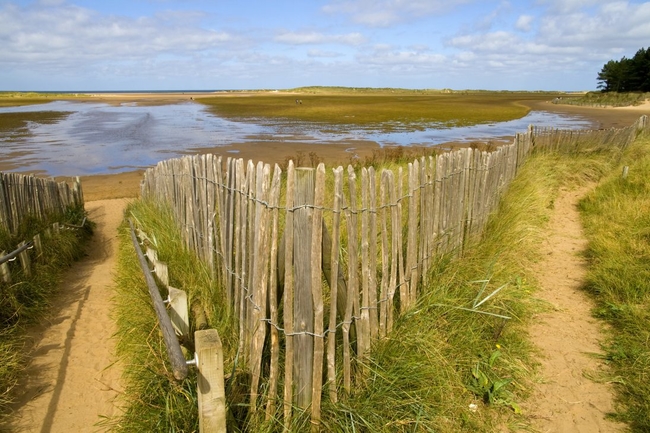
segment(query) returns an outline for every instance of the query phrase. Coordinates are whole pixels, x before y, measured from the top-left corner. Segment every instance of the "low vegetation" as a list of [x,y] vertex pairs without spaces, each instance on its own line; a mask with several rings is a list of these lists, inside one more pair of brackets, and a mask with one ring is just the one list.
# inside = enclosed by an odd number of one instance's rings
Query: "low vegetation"
[[5,413],[12,400],[12,390],[16,384],[18,378],[25,365],[28,346],[24,338],[25,327],[36,323],[46,312],[63,271],[75,260],[83,254],[83,244],[91,232],[90,224],[80,230],[61,230],[59,234],[45,235],[47,229],[55,222],[74,224],[80,224],[84,216],[83,208],[69,210],[65,215],[54,216],[44,221],[29,218],[25,220],[17,234],[11,235],[0,229],[0,251],[10,252],[15,250],[18,243],[30,240],[37,234],[41,234],[43,249],[42,255],[37,257],[32,253],[32,275],[25,275],[18,261],[10,265],[12,283],[5,283],[0,278],[0,354],[2,361],[0,365],[0,416]]
[[558,95],[542,93],[485,92],[467,93],[463,92],[417,91],[381,89],[376,90],[362,89],[351,89],[346,92],[320,88],[302,88],[292,92],[252,93],[245,97],[227,94],[209,98],[197,98],[199,102],[206,104],[219,116],[244,121],[287,123],[298,121],[314,123],[314,127],[325,129],[334,127],[338,130],[348,128],[370,128],[384,131],[401,130],[416,130],[426,128],[465,126],[483,123],[511,120],[525,116],[531,109],[520,101],[529,100],[550,100]]
[[[650,432],[650,383],[648,379],[650,372],[650,182],[650,136],[637,141],[624,156],[618,169],[613,171],[594,191],[581,202],[581,210],[589,244],[587,255],[589,262],[588,280],[586,289],[597,301],[596,316],[607,321],[611,326],[611,335],[605,346],[607,352],[606,359],[611,367],[611,377],[601,378],[615,384],[618,406],[615,418],[628,424],[633,432]],[[629,166],[629,174],[623,178],[621,166]]]

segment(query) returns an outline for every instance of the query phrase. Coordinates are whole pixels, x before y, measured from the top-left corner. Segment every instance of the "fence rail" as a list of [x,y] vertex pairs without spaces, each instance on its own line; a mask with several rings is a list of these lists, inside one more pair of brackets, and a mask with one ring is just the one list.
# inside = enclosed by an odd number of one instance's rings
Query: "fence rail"
[[[226,421],[223,358],[223,353],[220,338],[216,329],[202,329],[199,325],[194,333],[194,359],[187,361],[183,354],[179,338],[187,339],[190,331],[187,296],[184,291],[169,286],[169,275],[167,265],[159,261],[157,250],[147,247],[147,253],[143,253],[132,221],[129,219],[131,239],[143,273],[163,337],[175,380],[183,380],[188,376],[188,365],[193,365],[198,369],[197,386],[197,395],[200,433],[226,433]],[[156,274],[160,282],[169,293],[167,302],[170,308],[167,310],[152,272]],[[149,239],[142,231],[138,230],[143,241]],[[154,269],[150,269],[148,260],[152,263]]]
[[[525,133],[517,134],[514,141],[491,152],[470,148],[459,149],[414,161],[393,171],[336,167],[328,174],[322,164],[315,169],[296,168],[291,161],[284,176],[279,167],[244,160],[205,155],[164,161],[146,171],[142,185],[142,196],[170,204],[188,247],[208,264],[225,289],[226,300],[239,324],[238,367],[251,373],[250,408],[252,412],[265,405],[267,418],[276,417],[290,425],[294,407],[311,410],[312,423],[318,425],[323,387],[333,401],[351,390],[354,379],[351,366],[354,360],[366,357],[373,341],[390,333],[396,316],[411,308],[428,285],[428,270],[436,255],[461,252],[468,239],[479,236],[500,197],[530,153],[574,146],[625,146],[648,126],[645,116],[629,128],[578,133],[532,127]],[[284,371],[280,371],[280,353],[284,351]],[[262,356],[267,344],[271,356]]]
[[40,219],[51,213],[63,213],[69,206],[83,205],[84,200],[80,181],[77,177],[71,186],[64,182],[56,182],[52,180],[14,173],[0,173],[0,226],[10,233],[15,234],[22,221],[28,216],[33,216]]

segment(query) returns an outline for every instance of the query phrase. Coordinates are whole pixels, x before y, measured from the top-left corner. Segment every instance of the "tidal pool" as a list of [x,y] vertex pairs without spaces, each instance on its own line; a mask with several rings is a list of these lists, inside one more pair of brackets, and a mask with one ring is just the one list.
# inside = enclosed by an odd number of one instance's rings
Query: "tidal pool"
[[53,176],[67,176],[117,173],[151,166],[161,161],[204,148],[213,148],[233,143],[254,142],[262,146],[264,141],[285,142],[290,150],[291,142],[310,143],[352,142],[356,141],[375,142],[380,146],[396,145],[409,146],[431,146],[448,142],[493,140],[514,135],[525,131],[529,124],[567,129],[583,129],[593,127],[592,122],[582,117],[539,111],[533,111],[523,118],[512,121],[453,128],[429,128],[419,131],[400,130],[399,125],[395,125],[393,132],[368,129],[341,128],[305,122],[236,122],[217,117],[201,104],[192,102],[155,106],[140,106],[129,104],[114,106],[102,103],[56,101],[45,104],[16,107],[0,107],[0,114],[9,113],[53,111],[68,112],[68,116],[51,124],[28,121],[25,132],[17,135],[10,131],[0,130],[0,158],[12,171],[37,172]]

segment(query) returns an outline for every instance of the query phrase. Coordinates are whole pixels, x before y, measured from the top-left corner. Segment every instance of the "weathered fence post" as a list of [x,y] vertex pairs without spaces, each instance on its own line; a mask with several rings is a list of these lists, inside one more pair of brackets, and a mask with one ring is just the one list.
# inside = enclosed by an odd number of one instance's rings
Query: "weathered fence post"
[[170,319],[176,331],[180,335],[185,336],[189,335],[189,317],[187,295],[185,291],[168,286],[170,308],[169,313]]
[[39,256],[43,253],[43,249],[41,237],[40,233],[36,235],[35,235],[33,239],[33,241],[34,247],[38,256]]
[[284,326],[286,334],[285,350],[286,348],[285,363],[284,411],[284,426],[287,431],[291,426],[293,399],[294,337],[293,333],[294,327],[293,314],[291,314],[294,308],[293,304],[294,280],[292,269],[293,258],[294,254],[293,250],[294,238],[292,229],[293,225],[294,214],[293,210],[295,198],[295,173],[293,161],[289,161],[287,172],[286,203],[286,239],[284,257],[285,262],[284,273],[284,300],[283,304],[284,312]]
[[[11,284],[11,276],[9,268],[8,262],[3,262],[5,263],[0,264],[0,276],[2,279],[2,281],[8,284]],[[0,257],[4,257],[6,254],[5,250],[0,252]]]
[[223,362],[223,353],[220,339],[217,330],[213,329],[195,331],[195,344],[198,370],[197,387],[199,414],[199,432],[204,433],[226,433],[226,420],[225,397]]
[[313,311],[311,262],[312,223],[314,196],[314,168],[296,168],[296,186],[294,204],[294,219],[293,223],[294,239],[294,328],[294,374],[295,403],[299,408],[307,409],[312,402],[312,386],[314,345],[313,332]]
[[324,307],[321,281],[322,277],[321,267],[322,257],[322,226],[325,189],[325,168],[323,162],[316,168],[315,179],[314,205],[312,217],[310,261],[312,298],[314,314],[313,318],[314,340],[312,392],[312,397],[311,401],[312,407],[311,417],[312,431],[316,432],[320,431],[321,404],[324,350]]
[[[19,255],[19,258],[25,275],[31,275],[31,261],[26,247]],[[24,247],[27,243],[23,241],[17,246],[22,247]]]
[[164,287],[168,287],[170,283],[169,280],[169,272],[167,264],[159,261],[155,260],[151,262],[154,268],[154,272]]

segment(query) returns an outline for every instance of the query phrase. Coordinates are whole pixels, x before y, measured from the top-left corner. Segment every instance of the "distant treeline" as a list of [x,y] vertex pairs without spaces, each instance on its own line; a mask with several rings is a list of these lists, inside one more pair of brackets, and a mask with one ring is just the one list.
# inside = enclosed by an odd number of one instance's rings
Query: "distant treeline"
[[632,58],[627,58],[624,56],[620,61],[611,60],[604,65],[598,76],[598,88],[606,92],[612,91],[617,92],[650,92],[650,49],[640,48]]

